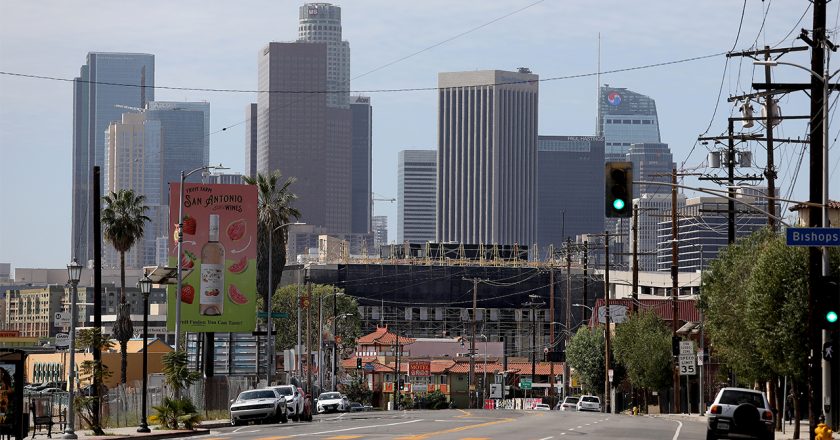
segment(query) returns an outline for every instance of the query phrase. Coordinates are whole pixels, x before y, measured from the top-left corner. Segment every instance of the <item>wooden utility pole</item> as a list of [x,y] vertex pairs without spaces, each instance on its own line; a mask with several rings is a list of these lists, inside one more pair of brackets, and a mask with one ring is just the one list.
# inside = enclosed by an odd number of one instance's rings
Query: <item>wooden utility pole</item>
[[555,330],[554,332],[555,320],[554,293],[555,283],[553,261],[550,267],[549,301],[549,314],[551,320],[549,326],[550,335],[549,338],[549,343],[551,347],[548,352],[550,365],[550,373],[549,384],[550,382],[549,396],[553,396],[555,388],[553,355],[555,350],[554,343],[555,345]]
[[311,281],[307,278],[306,282],[307,284],[306,309],[306,336],[307,356],[306,360],[307,376],[307,389],[308,399],[312,402],[312,362],[311,339],[310,335],[311,329],[311,308],[312,286]]
[[[571,275],[571,241],[567,237],[566,273],[567,273],[565,307],[565,326],[564,349],[564,356],[569,343],[571,328],[571,284],[572,280]],[[564,398],[569,395],[569,381],[570,371],[567,360],[564,357],[564,392],[563,396]]]
[[[672,317],[673,337],[676,338],[679,327],[678,304],[679,289],[678,282],[678,234],[677,211],[677,171],[675,167],[672,171],[671,217],[672,227],[671,234],[672,262],[671,267],[672,289]],[[680,390],[680,378],[679,369],[676,364],[672,368],[673,374],[674,396],[674,403],[675,413],[681,413]],[[734,210],[730,210],[730,216],[734,215]],[[730,120],[730,131],[733,126]],[[730,204],[734,203],[730,199]]]
[[605,231],[605,257],[604,295],[605,311],[605,369],[604,388],[605,412],[611,413],[610,402],[610,380],[609,376],[610,366],[610,306],[609,265],[610,258],[609,251],[609,243],[610,235],[609,231]]
[[639,278],[638,253],[638,233],[639,209],[638,202],[633,204],[633,237],[632,260],[632,292],[631,290],[632,302],[631,308],[634,315],[638,310],[638,300]]
[[[777,111],[772,94],[765,95],[766,117],[765,123],[766,135],[767,165],[764,174],[767,181],[767,187],[768,205],[767,209],[768,215],[768,224],[772,231],[776,231],[776,219],[775,182],[776,172],[774,162],[774,150],[773,129],[774,119],[777,115]],[[765,76],[765,80],[769,85],[771,82],[771,67],[766,64],[764,70]],[[766,62],[771,59],[769,46],[764,46],[764,58]]]
[[478,278],[473,278],[473,287],[472,312],[471,329],[470,352],[469,388],[470,400],[469,398],[470,408],[477,408],[475,396],[477,388],[475,370],[475,363],[476,349],[475,347],[476,331],[477,295],[479,280]]
[[[584,241],[583,255],[583,305],[586,306],[588,305],[588,241]],[[587,309],[585,306],[583,309],[583,321],[585,322],[587,318]]]

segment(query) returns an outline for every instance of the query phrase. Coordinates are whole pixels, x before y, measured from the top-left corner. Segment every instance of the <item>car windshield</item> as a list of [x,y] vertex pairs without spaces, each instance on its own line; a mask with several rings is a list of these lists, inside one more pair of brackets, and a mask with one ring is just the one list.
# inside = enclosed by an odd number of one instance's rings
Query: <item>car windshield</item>
[[597,397],[591,396],[584,396],[586,397],[582,397],[581,400],[582,402],[591,403],[599,403],[599,399]]
[[578,402],[578,398],[574,397],[567,397],[564,401],[564,403],[573,404],[577,403]]
[[291,387],[275,387],[274,389],[278,391],[280,395],[287,396],[294,394]]
[[337,399],[341,399],[341,397],[340,393],[323,393],[319,395],[318,400],[326,400]]
[[763,396],[759,393],[735,390],[724,390],[719,401],[720,404],[735,405],[739,405],[745,403],[751,404],[758,408],[764,408],[764,403]]
[[267,399],[271,399],[276,397],[273,391],[267,390],[258,390],[254,391],[243,392],[239,397],[238,400],[244,400]]

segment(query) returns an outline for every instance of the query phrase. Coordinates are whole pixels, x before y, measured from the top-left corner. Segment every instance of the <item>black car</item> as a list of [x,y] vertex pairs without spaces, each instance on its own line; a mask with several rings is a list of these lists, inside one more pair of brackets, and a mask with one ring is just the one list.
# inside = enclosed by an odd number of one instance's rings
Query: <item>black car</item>
[[350,402],[349,407],[350,407],[349,411],[352,412],[361,412],[365,411],[365,408],[361,403],[357,402]]

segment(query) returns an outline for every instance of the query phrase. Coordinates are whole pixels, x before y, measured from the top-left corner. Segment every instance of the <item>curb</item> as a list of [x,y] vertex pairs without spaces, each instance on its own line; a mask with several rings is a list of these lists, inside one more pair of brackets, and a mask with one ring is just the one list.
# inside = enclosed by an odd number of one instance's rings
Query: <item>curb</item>
[[112,440],[133,439],[140,438],[149,440],[166,439],[207,435],[211,432],[207,429],[198,429],[189,431],[185,430],[177,431],[171,431],[157,434],[151,433],[152,434],[129,435],[125,436],[117,435],[95,436],[84,436],[85,439],[105,439]]
[[227,427],[231,426],[229,421],[225,420],[220,420],[218,421],[212,421],[204,422],[199,424],[198,429],[215,429],[220,428]]

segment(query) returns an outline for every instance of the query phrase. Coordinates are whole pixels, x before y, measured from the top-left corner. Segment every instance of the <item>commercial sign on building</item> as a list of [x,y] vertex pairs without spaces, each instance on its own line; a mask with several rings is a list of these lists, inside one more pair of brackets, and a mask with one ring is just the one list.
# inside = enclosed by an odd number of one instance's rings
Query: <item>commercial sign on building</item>
[[178,208],[180,196],[178,184],[171,184],[170,189],[170,222],[169,266],[175,267],[180,257],[183,275],[181,291],[176,295],[177,286],[171,285],[168,290],[167,328],[175,329],[175,310],[176,298],[181,302],[181,330],[191,332],[249,332],[255,328],[256,313],[257,195],[256,187],[252,185],[224,184],[186,184],[184,188],[183,207],[183,239],[181,255],[177,255],[177,240]]
[[409,375],[413,377],[426,377],[430,376],[430,361],[411,361],[409,364]]

